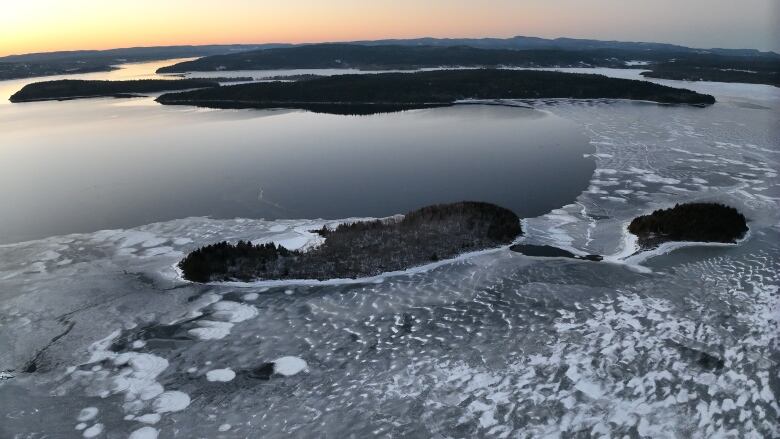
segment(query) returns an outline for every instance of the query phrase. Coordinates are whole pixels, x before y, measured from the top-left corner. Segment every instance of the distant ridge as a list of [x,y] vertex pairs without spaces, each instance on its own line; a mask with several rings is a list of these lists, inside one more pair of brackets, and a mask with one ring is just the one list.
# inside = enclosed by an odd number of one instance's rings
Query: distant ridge
[[[580,39],[564,37],[549,39],[539,37],[516,36],[507,38],[441,38],[427,37],[404,39],[386,39],[331,42],[336,43],[371,45],[415,45],[438,46],[467,46],[481,48],[514,49],[518,50],[533,49],[586,50],[601,49],[650,50],[676,52],[709,53],[733,56],[771,56],[780,57],[778,53],[753,49],[696,48],[666,43],[640,42],[628,42],[611,40]],[[44,52],[12,55],[0,57],[0,62],[37,62],[75,58],[128,57],[150,57],[154,56],[177,57],[204,56],[251,50],[297,46],[317,43],[292,44],[288,43],[260,43],[255,44],[189,45],[134,47],[100,50],[83,50]]]
[[232,53],[232,52],[270,48],[288,47],[292,44],[240,44],[218,45],[188,45],[166,46],[135,47],[100,50],[84,50],[41,52],[12,55],[0,57],[0,62],[10,63],[25,62],[46,62],[72,60],[112,59],[115,61],[119,58],[124,58],[130,61],[137,61],[206,56],[210,55]]
[[[250,58],[268,50],[299,49],[315,46],[348,46],[416,49],[421,48],[488,50],[514,52],[503,56],[511,61],[507,64],[526,67],[617,67],[616,62],[626,65],[630,61],[674,62],[678,58],[685,58],[695,66],[704,57],[725,57],[731,59],[715,61],[718,65],[704,73],[687,68],[682,73],[677,65],[656,74],[673,79],[710,80],[778,84],[776,62],[780,62],[780,55],[774,52],[763,52],[753,49],[699,49],[664,43],[630,42],[567,38],[548,39],[535,37],[516,36],[509,38],[439,38],[391,39],[330,43],[287,44],[283,43],[257,44],[195,45],[123,48],[104,50],[85,50],[33,53],[0,57],[0,80],[106,71],[113,70],[117,64],[180,58],[209,58],[251,53]],[[516,61],[518,51],[528,55],[523,63]],[[762,72],[758,77],[745,74],[755,70]],[[722,72],[737,72],[744,70],[748,72],[726,74]],[[378,64],[391,64],[387,59]],[[250,65],[243,63],[243,70]],[[231,66],[236,67],[235,59]]]
[[694,81],[714,81],[780,85],[780,57],[769,55],[749,56],[683,51],[658,50],[650,48],[640,49],[635,46],[624,46],[620,48],[591,48],[583,44],[581,49],[541,48],[520,49],[475,47],[464,45],[451,46],[443,45],[393,44],[374,43],[370,44],[323,43],[290,47],[265,49],[210,56],[158,68],[157,73],[177,73],[207,71],[277,70],[284,69],[355,69],[367,71],[396,70],[411,70],[446,67],[507,68],[631,68],[640,64],[645,77]]
[[608,49],[637,50],[647,50],[671,52],[707,53],[731,56],[773,56],[780,57],[780,54],[773,52],[764,52],[754,49],[695,48],[667,43],[639,42],[629,42],[610,40],[580,39],[563,37],[551,39],[525,36],[516,36],[507,38],[438,38],[428,37],[409,39],[391,39],[354,41],[353,44],[376,45],[415,45],[438,46],[467,46],[479,48],[524,50],[531,49],[585,50]]
[[0,80],[58,75],[108,71],[113,70],[117,64],[160,60],[178,58],[194,58],[268,48],[278,48],[290,46],[283,44],[257,44],[253,45],[220,45],[137,47],[102,50],[83,50],[33,53],[0,57]]

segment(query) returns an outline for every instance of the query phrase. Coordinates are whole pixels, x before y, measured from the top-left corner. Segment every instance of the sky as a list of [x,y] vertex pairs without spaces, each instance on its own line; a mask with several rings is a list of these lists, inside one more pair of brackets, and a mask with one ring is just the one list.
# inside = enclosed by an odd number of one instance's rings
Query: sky
[[417,0],[3,0],[0,6],[0,55],[59,50],[94,49],[157,45],[344,41],[362,39],[432,37],[507,37],[517,35],[548,37],[566,37],[673,43],[695,47],[753,48],[780,51],[780,0]]

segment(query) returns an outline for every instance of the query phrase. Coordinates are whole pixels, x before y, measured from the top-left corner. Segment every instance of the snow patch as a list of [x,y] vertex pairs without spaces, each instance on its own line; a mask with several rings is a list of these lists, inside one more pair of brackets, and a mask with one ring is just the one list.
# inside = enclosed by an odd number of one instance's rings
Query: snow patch
[[273,361],[274,365],[274,372],[281,375],[288,376],[292,376],[307,370],[307,363],[303,359],[292,356],[284,356]]
[[199,327],[188,330],[189,334],[201,340],[210,340],[221,339],[227,336],[230,332],[234,324],[227,322],[221,322],[204,320],[196,322]]
[[254,306],[232,301],[220,301],[211,306],[212,311],[211,318],[221,321],[233,323],[242,322],[257,316],[257,310]]
[[154,411],[158,413],[175,412],[183,410],[188,407],[191,401],[189,395],[183,392],[177,391],[166,391],[158,396],[153,405]]
[[646,182],[651,183],[657,183],[669,185],[679,184],[680,180],[672,178],[668,178],[659,176],[660,175],[649,173],[651,174],[644,174],[640,176],[640,179]]
[[160,421],[161,417],[161,415],[157,413],[149,413],[144,415],[138,416],[133,418],[133,420],[144,423],[149,424],[155,424]]
[[128,438],[129,439],[157,439],[158,435],[158,430],[152,427],[146,426],[138,429],[132,432]]
[[99,411],[96,407],[87,407],[82,409],[77,417],[77,421],[81,422],[85,422],[93,420],[97,415]]
[[85,438],[91,438],[95,437],[99,435],[103,432],[104,428],[103,424],[99,423],[93,425],[85,430],[84,429],[83,436]]
[[236,375],[234,371],[228,368],[223,369],[215,369],[210,371],[206,373],[206,377],[208,381],[213,382],[228,382],[234,379]]

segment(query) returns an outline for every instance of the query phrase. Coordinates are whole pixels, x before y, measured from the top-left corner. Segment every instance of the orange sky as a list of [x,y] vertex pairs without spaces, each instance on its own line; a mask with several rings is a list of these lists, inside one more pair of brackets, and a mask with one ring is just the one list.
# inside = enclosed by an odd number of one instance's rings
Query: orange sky
[[306,42],[430,36],[443,37],[465,37],[526,35],[549,37],[565,36],[590,38],[668,42],[701,47],[746,47],[778,50],[779,46],[775,29],[778,17],[777,0],[659,0],[651,1],[599,0],[314,0],[6,0],[0,9],[0,55],[44,51],[184,44],[289,42]]

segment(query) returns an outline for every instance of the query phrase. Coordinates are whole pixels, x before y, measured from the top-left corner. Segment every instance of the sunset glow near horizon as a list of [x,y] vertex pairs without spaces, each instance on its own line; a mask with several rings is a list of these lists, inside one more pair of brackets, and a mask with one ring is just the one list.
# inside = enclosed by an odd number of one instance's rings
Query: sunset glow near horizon
[[34,52],[143,46],[286,42],[292,43],[393,38],[438,37],[506,37],[521,35],[551,38],[562,36],[611,40],[664,42],[699,47],[753,48],[778,51],[779,47],[777,30],[778,8],[776,0],[706,0],[635,2],[619,0],[498,0],[479,2],[459,0],[394,0],[336,0],[327,2],[319,0],[225,0],[218,2],[206,0],[115,0],[29,0],[5,3],[0,20],[0,56]]

